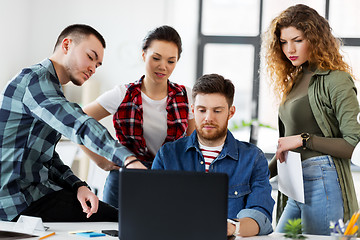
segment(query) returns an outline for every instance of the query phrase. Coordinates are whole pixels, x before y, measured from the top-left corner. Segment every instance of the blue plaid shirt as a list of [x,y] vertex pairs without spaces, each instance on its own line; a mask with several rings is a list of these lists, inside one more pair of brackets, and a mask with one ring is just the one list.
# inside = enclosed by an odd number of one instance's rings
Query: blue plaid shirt
[[57,191],[65,187],[72,188],[74,184],[80,181],[73,173],[61,160],[55,151],[55,147],[62,134],[77,144],[82,144],[94,152],[105,157],[121,166],[126,158],[133,154],[110,136],[107,130],[95,120],[84,114],[79,105],[67,101],[52,63],[48,58],[38,64],[24,69],[13,79],[8,83],[0,97],[0,201],[0,220],[11,220],[28,207],[31,203],[52,192]]

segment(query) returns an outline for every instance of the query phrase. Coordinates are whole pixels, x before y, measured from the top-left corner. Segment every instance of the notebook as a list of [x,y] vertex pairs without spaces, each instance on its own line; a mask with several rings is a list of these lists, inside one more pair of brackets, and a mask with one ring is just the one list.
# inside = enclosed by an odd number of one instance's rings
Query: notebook
[[197,240],[201,239],[208,240],[216,240],[227,239],[227,208],[228,178],[226,174],[218,173],[208,173],[177,171],[145,170],[121,169],[119,176],[119,239],[124,240]]

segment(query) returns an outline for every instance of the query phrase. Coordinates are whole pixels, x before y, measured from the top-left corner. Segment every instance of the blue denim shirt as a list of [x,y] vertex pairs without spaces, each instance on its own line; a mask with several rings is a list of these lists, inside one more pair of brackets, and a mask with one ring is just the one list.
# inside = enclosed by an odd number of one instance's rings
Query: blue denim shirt
[[[248,217],[254,219],[258,224],[260,228],[259,235],[268,234],[272,232],[272,225],[271,225],[274,202],[271,196],[271,186],[269,182],[269,173],[267,160],[261,150],[254,145],[249,143],[239,141],[234,138],[230,131],[228,131],[224,146],[220,154],[210,165],[209,172],[214,172],[227,173],[229,178],[228,209],[228,218],[241,218]],[[161,147],[156,156],[151,169],[178,170],[205,172],[205,162],[198,143],[196,130],[191,136],[182,138],[174,142],[170,142]]]

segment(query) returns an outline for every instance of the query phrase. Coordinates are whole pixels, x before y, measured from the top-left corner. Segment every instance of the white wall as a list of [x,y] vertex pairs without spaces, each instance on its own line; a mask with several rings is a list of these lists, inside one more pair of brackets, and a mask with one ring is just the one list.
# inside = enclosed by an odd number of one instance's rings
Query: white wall
[[[64,0],[60,1],[48,0],[0,0],[0,27],[1,31],[0,44],[1,48],[0,67],[0,90],[2,91],[8,81],[23,68],[36,63],[50,56],[59,33],[68,25],[76,23],[89,24],[98,30],[104,37],[107,44],[103,64],[89,82],[85,83],[82,87],[69,87],[65,89],[70,93],[71,100],[88,102],[93,100],[100,94],[112,88],[117,84],[132,82],[139,79],[144,73],[144,65],[141,59],[141,49],[142,41],[148,31],[158,26],[166,24],[174,27],[179,32],[183,42],[183,53],[170,80],[192,87],[195,80],[196,65],[198,0],[133,0],[129,1],[123,0]],[[91,162],[88,183],[99,190],[99,197],[102,197],[102,188],[107,174]],[[111,117],[100,121],[114,134]],[[81,98],[75,97],[85,88],[87,93],[84,101],[84,94]]]
[[[15,1],[7,0],[0,2],[0,27],[1,31],[0,44],[1,48],[0,67],[0,89],[2,90],[6,82],[9,81],[12,76],[20,70],[19,67],[28,63],[28,57],[27,50],[29,45],[26,37],[30,34],[27,34],[30,32],[24,23],[26,23],[28,18],[28,12],[26,11],[29,5],[27,1]],[[12,3],[7,5],[7,2]]]
[[38,0],[1,0],[0,5],[0,24],[1,34],[0,43],[2,56],[0,60],[0,89],[3,89],[7,81],[24,67],[37,63],[51,54],[58,34],[68,25],[75,23],[83,23],[91,25],[103,35],[107,43],[103,65],[92,78],[100,83],[100,93],[105,91],[120,83],[131,82],[138,79],[144,72],[144,67],[140,57],[142,40],[148,31],[160,25],[167,24],[177,29],[183,40],[183,54],[171,78],[172,81],[192,86],[195,79],[196,63],[196,58],[198,1],[188,0],[174,0],[170,1],[164,0],[133,0],[129,1],[121,0],[66,0],[60,1]]

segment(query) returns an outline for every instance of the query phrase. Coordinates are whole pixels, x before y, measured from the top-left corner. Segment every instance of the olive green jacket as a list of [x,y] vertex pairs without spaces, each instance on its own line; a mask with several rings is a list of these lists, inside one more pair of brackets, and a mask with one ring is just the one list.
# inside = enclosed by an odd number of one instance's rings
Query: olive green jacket
[[[349,143],[354,146],[360,141],[360,125],[357,121],[357,115],[360,111],[358,101],[356,95],[356,89],[352,77],[348,73],[341,71],[326,71],[316,70],[311,79],[309,84],[308,93],[311,109],[318,125],[325,137],[334,138],[343,138]],[[341,159],[333,157],[339,180],[342,191],[344,206],[344,222],[350,219],[351,215],[358,210],[358,205],[350,168],[350,159]],[[280,217],[287,200],[286,196],[279,192],[278,197],[276,218],[278,221]],[[277,174],[276,160],[274,156],[269,165],[271,174],[271,178]],[[279,118],[279,129],[280,137],[284,136],[284,127]]]

